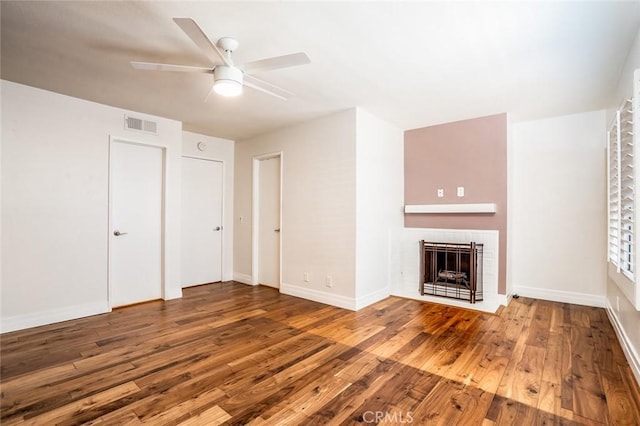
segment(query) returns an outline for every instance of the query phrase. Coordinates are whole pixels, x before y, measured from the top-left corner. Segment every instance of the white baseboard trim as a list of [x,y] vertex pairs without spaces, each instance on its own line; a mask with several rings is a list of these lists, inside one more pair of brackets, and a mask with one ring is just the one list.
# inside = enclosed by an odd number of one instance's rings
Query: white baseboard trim
[[619,320],[611,304],[607,300],[606,306],[606,310],[611,323],[612,323],[614,330],[621,344],[624,353],[637,382],[640,384],[640,358],[625,330]]
[[182,298],[182,290],[183,289],[180,288],[176,289],[171,289],[167,290],[165,295],[164,300],[169,300]]
[[14,331],[76,319],[84,317],[106,313],[112,311],[107,301],[101,302],[54,309],[10,317],[2,318],[0,325],[0,332],[3,333]]
[[557,302],[567,303],[604,308],[606,305],[606,295],[601,295],[585,294],[581,293],[564,291],[558,290],[538,288],[522,286],[513,286],[513,294],[517,294],[521,296]]
[[368,295],[363,297],[358,297],[355,302],[355,310],[359,310],[389,297],[390,295],[390,288],[386,286],[386,288],[379,290]]
[[238,282],[241,283],[249,285],[253,285],[252,279],[252,275],[242,274],[234,271],[233,276],[233,280]]
[[280,289],[281,293],[314,301],[349,310],[355,311],[357,306],[356,300],[352,298],[344,296],[319,291],[312,289],[297,286],[284,283],[281,284]]

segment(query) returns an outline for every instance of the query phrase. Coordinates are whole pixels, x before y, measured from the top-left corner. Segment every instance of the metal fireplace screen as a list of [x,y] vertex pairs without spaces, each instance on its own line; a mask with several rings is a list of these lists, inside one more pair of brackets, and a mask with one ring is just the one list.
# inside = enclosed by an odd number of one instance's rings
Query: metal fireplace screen
[[452,243],[426,242],[423,239],[420,243],[421,266],[420,295],[434,295],[469,301],[471,303],[483,300],[482,284],[483,244],[473,243]]

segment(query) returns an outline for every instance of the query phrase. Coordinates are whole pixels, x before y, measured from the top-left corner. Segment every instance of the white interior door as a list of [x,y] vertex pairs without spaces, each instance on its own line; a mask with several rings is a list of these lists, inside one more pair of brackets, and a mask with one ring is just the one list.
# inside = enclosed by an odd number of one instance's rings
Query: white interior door
[[281,161],[280,156],[259,161],[259,213],[258,226],[259,256],[258,277],[259,283],[269,286],[279,288],[280,278],[280,209]]
[[162,216],[163,194],[163,148],[153,147],[116,141],[112,141],[110,148],[111,213],[109,273],[110,295],[110,303],[112,307],[126,305],[161,298],[162,292]]
[[182,253],[181,268],[182,272],[181,281],[183,287],[222,281],[222,238],[223,232],[222,219],[223,166],[222,162],[183,157],[182,164]]

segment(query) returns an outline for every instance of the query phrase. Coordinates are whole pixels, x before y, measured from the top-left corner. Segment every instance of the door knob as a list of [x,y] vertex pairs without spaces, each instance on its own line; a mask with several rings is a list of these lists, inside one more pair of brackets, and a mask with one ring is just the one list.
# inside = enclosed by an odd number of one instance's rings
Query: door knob
[[214,228],[214,231],[218,231],[222,230],[222,227],[220,226],[216,226],[218,227]]
[[115,230],[113,234],[116,236],[119,236],[129,234],[126,232],[121,232],[117,230]]
[[275,229],[274,232],[278,232],[279,234],[280,230],[279,228],[277,229]]

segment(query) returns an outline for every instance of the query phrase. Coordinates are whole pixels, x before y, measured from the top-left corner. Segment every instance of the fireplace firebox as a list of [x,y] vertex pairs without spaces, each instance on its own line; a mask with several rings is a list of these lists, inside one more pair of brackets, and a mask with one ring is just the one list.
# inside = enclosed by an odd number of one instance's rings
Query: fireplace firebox
[[467,300],[471,303],[483,300],[482,282],[483,244],[473,242],[467,243],[457,243],[425,242],[423,239],[420,243],[421,268],[420,275],[420,294],[440,296],[462,300]]

